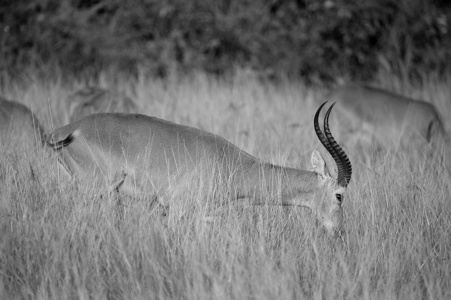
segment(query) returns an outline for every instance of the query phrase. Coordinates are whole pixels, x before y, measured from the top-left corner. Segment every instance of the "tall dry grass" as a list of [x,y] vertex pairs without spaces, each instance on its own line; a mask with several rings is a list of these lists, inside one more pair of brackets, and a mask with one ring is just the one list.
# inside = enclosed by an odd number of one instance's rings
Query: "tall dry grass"
[[[343,245],[323,235],[308,211],[301,208],[256,207],[238,204],[228,207],[212,220],[205,221],[205,201],[223,201],[226,196],[214,190],[201,200],[195,187],[177,195],[181,211],[177,216],[162,217],[160,212],[151,208],[149,199],[126,199],[119,218],[114,195],[101,192],[98,186],[78,186],[58,172],[54,154],[46,150],[27,148],[20,151],[6,146],[0,159],[0,299],[312,299],[449,299],[451,295],[451,186],[449,173],[439,157],[419,158],[413,162],[407,153],[363,153],[365,160],[360,160],[355,150],[346,148],[353,162],[353,177],[344,201],[346,237]],[[221,81],[202,76],[164,81],[142,80],[123,87],[136,98],[143,113],[193,126],[216,133],[256,156],[274,163],[300,168],[308,168],[311,150],[318,148],[325,154],[314,134],[312,120],[322,91],[313,91],[294,83],[278,84],[264,84],[245,74],[238,74],[233,80]],[[33,107],[48,131],[64,124],[63,98],[73,90],[55,83],[37,83],[24,90],[11,87],[7,94]],[[449,112],[449,89],[435,81],[424,87],[424,93],[436,92],[435,104]],[[108,87],[108,80],[100,83]]]

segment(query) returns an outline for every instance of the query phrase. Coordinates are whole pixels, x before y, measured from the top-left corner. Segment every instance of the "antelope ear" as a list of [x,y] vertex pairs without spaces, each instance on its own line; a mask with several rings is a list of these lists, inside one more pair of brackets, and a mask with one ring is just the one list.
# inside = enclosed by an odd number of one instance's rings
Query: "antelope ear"
[[324,159],[321,154],[318,150],[313,150],[311,158],[311,162],[312,170],[319,175],[324,178],[325,177],[330,176],[330,174]]

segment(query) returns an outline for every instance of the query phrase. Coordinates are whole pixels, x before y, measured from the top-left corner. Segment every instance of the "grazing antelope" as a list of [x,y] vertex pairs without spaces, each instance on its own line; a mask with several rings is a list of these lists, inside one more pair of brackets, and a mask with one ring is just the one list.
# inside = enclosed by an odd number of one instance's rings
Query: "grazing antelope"
[[95,113],[104,112],[136,113],[139,110],[133,100],[126,96],[124,93],[111,91],[97,87],[87,87],[77,91],[69,96],[66,101],[69,107],[69,119],[71,123],[78,120],[85,116]]
[[329,93],[328,100],[336,102],[342,135],[352,135],[353,142],[365,140],[369,142],[375,142],[380,146],[385,145],[400,146],[406,149],[410,149],[423,146],[428,143],[435,143],[440,140],[444,141],[448,140],[443,124],[435,107],[430,103],[412,99],[383,90],[363,85],[347,84],[336,88]]
[[10,101],[0,97],[0,144],[10,143],[14,141],[35,142],[42,144],[44,135],[44,132],[35,115],[24,105],[14,101]]
[[[90,115],[56,130],[47,137],[47,145],[60,154],[59,160],[68,172],[78,178],[92,178],[92,174],[103,174],[112,183],[119,174],[124,174],[122,181],[117,183],[118,190],[130,194],[137,191],[149,191],[158,195],[186,180],[203,165],[215,166],[231,188],[230,192],[234,199],[249,198],[253,204],[260,204],[271,191],[278,191],[278,196],[268,204],[308,207],[329,232],[335,234],[341,229],[343,223],[342,200],[352,173],[351,163],[343,150],[335,141],[329,129],[328,121],[332,106],[327,111],[324,121],[324,134],[318,123],[318,115],[325,103],[317,111],[314,118],[314,127],[318,138],[336,162],[338,169],[338,179],[331,177],[327,166],[320,152],[316,150],[311,155],[311,171],[278,166],[264,162],[252,156],[221,137],[198,129],[177,124],[153,117],[138,114],[102,113]],[[211,181],[211,172],[200,172],[200,180],[205,183]]]

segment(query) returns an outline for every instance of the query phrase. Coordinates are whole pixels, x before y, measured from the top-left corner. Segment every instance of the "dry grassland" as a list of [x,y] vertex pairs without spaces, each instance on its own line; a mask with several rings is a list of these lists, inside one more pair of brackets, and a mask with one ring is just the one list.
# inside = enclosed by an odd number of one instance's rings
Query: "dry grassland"
[[[222,192],[213,188],[206,199],[200,199],[195,186],[173,194],[181,204],[174,213],[165,218],[149,207],[149,199],[127,199],[119,220],[113,195],[103,192],[100,186],[78,186],[58,173],[55,156],[52,152],[7,144],[2,146],[0,161],[0,299],[451,299],[451,176],[440,155],[413,158],[405,152],[346,149],[353,163],[353,177],[344,200],[346,237],[343,245],[323,235],[307,209],[241,205],[234,205],[206,222],[205,201],[224,201]],[[292,83],[276,85],[263,84],[243,73],[232,80],[220,81],[200,75],[194,78],[163,81],[140,81],[123,84],[123,89],[136,99],[143,113],[188,125],[219,134],[249,153],[273,163],[300,168],[309,168],[311,150],[318,148],[333,166],[332,160],[316,138],[313,128],[313,116],[323,93]],[[63,87],[58,83],[35,83],[25,89],[10,87],[5,96],[23,101],[36,111],[47,131],[64,124],[67,117],[63,99],[77,87]],[[451,87],[431,81],[421,88],[412,87],[402,93],[432,101],[439,109],[449,130]],[[105,79],[100,85],[109,87]],[[340,125],[332,123],[332,131]]]

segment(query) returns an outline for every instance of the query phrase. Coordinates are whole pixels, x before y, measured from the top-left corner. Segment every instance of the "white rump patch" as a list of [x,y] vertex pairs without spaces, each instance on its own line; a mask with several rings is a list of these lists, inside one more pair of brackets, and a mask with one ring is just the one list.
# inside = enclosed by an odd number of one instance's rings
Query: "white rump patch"
[[72,134],[73,137],[76,138],[80,136],[81,134],[81,133],[80,129],[76,129]]

